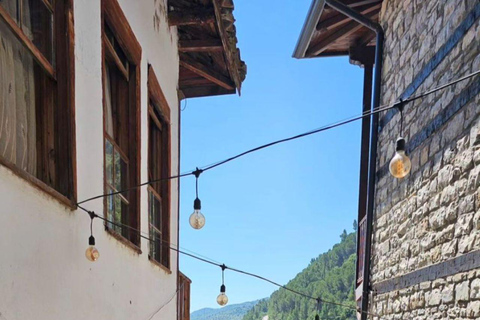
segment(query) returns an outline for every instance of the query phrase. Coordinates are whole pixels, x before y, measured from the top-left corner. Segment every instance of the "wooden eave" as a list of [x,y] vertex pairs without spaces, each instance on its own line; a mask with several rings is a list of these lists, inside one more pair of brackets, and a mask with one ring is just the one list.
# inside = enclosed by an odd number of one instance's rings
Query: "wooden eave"
[[169,12],[169,25],[177,27],[179,40],[178,47],[180,61],[179,78],[179,89],[185,98],[240,93],[242,83],[246,75],[246,66],[240,56],[240,51],[237,47],[237,41],[233,13],[233,0],[168,0]]
[[[311,7],[294,53],[294,57],[299,59],[306,58],[337,56],[348,55],[352,48],[362,47],[375,46],[375,33],[352,19],[338,12],[326,4],[324,0],[314,0]],[[338,0],[341,2],[369,18],[374,22],[378,22],[378,18],[383,0]]]

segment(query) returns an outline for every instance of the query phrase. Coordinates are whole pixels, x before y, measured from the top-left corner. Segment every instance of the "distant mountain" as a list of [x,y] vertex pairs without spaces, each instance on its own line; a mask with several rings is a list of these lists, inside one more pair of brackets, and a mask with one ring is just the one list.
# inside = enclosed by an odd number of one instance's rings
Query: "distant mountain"
[[228,305],[222,308],[213,309],[211,308],[205,308],[191,313],[191,320],[242,320],[245,314],[257,304],[259,301],[258,299],[257,301],[247,302],[239,304]]
[[[311,296],[320,297],[326,301],[338,302],[355,308],[354,296],[356,237],[355,233],[348,234],[345,230],[340,236],[341,242],[334,245],[332,249],[312,260],[308,266],[286,285],[290,288],[302,292]],[[296,295],[283,289],[279,289],[273,293],[269,299],[261,300],[244,316],[243,320],[313,320],[318,312],[314,301]],[[319,313],[320,319],[329,319],[344,320],[356,318],[354,311],[342,307],[324,303]]]

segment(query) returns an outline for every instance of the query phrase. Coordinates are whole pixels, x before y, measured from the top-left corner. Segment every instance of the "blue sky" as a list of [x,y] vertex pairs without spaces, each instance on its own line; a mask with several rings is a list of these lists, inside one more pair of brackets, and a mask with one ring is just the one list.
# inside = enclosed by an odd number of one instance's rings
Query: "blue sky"
[[[199,181],[199,194],[207,225],[201,230],[192,230],[187,220],[193,210],[194,190],[194,177],[183,178],[181,182],[180,245],[222,263],[267,277],[281,283],[286,283],[307,266],[310,261],[339,241],[339,235],[345,229],[350,232],[357,213],[360,137],[360,122],[260,151],[202,174]],[[241,95],[188,99],[186,109],[182,112],[181,165],[182,172],[212,163],[265,143],[313,129],[361,113],[363,70],[348,63],[348,57],[298,60],[291,57],[311,0],[287,0],[269,1],[237,0],[235,11],[237,34],[242,57],[247,62],[248,72]],[[216,300],[221,282],[221,269],[181,256],[181,270],[192,279],[191,311],[206,307],[218,307]],[[231,304],[267,297],[277,288],[267,283],[226,271],[227,294]]]

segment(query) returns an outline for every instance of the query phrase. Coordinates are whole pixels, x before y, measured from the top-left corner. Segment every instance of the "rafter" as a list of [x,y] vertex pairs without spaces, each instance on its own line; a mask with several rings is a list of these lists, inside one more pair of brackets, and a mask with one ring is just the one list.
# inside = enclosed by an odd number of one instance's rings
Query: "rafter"
[[181,66],[187,69],[222,87],[228,90],[235,90],[236,86],[229,78],[210,68],[196,61],[189,56],[185,54],[180,54],[180,66]]
[[[314,45],[309,49],[308,49],[306,54],[309,56],[316,56],[328,48],[332,44],[347,37],[363,27],[364,26],[355,21],[351,21],[338,30],[332,33]],[[374,12],[366,15],[369,18],[375,18],[378,16],[378,12]]]
[[180,11],[173,11],[169,12],[168,18],[170,27],[171,26],[198,25],[202,24],[213,23],[215,22],[215,14],[213,8],[202,8],[200,9],[196,8],[194,9],[187,9]]
[[[326,31],[331,30],[344,24],[350,21],[352,19],[340,13],[339,13],[334,16],[318,23],[317,28],[316,26],[317,31],[325,32]],[[371,6],[360,11],[359,12],[364,15],[365,15],[381,8],[381,3],[378,3],[378,4]]]
[[223,49],[223,45],[221,41],[222,40],[215,40],[211,39],[213,40],[180,40],[179,43],[179,51],[184,52],[203,52],[220,51]]

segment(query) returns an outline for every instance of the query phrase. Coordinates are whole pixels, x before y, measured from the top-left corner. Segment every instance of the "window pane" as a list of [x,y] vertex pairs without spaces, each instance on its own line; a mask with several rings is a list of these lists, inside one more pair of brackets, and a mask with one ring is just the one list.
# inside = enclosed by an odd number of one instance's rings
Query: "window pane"
[[149,203],[150,207],[149,210],[150,220],[150,224],[151,224],[159,230],[161,230],[161,200],[156,197],[153,192],[150,192],[150,196]]
[[110,141],[107,138],[105,141],[105,172],[106,180],[108,184],[113,185],[113,146]]
[[1,1],[0,2],[0,6],[1,6],[9,13],[10,17],[18,23],[18,7],[17,0],[3,0]]
[[[113,220],[114,214],[114,196],[112,195],[108,196],[107,197],[107,219],[110,221],[115,221]],[[113,225],[111,223],[107,223],[107,228],[112,229],[113,229]],[[106,192],[109,194],[113,192],[113,190],[107,187]]]
[[53,54],[53,15],[41,0],[23,0],[22,17],[22,28],[24,32],[46,58],[49,62],[53,64],[54,55]]
[[117,150],[114,150],[114,175],[115,173],[114,180],[114,186],[117,190],[118,191],[123,190],[127,188],[127,165],[126,163]]
[[[37,171],[37,144],[36,101],[46,103],[49,99],[36,99],[35,95],[40,91],[42,83],[46,83],[45,77],[38,68],[29,53],[17,40],[6,26],[0,19],[0,156],[16,165],[21,169],[35,175]],[[48,95],[47,91],[42,95]]]
[[150,257],[159,262],[163,262],[161,261],[162,247],[162,238],[161,234],[156,231],[153,227],[150,227],[150,238],[154,240],[150,242]]

